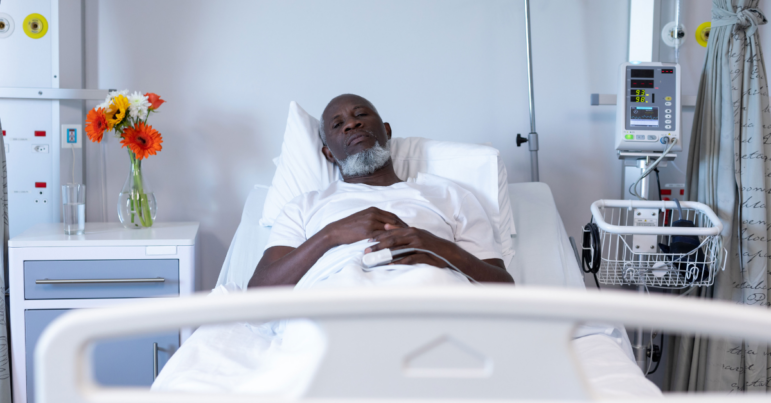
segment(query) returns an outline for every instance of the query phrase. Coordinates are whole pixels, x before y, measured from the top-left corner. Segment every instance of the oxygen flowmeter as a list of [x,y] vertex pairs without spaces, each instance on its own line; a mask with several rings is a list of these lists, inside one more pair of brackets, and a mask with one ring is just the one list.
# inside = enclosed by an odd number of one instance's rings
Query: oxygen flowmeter
[[648,62],[625,63],[620,66],[617,100],[616,131],[616,147],[617,151],[663,152],[674,138],[678,140],[670,151],[681,151],[681,98],[680,91],[681,85],[679,65],[674,63]]

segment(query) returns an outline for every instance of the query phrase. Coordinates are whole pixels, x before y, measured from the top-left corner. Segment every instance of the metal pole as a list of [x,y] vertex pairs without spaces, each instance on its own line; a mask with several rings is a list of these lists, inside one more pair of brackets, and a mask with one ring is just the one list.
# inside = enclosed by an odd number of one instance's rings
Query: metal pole
[[531,48],[530,15],[530,0],[525,0],[525,23],[526,29],[527,51],[528,84],[529,96],[529,101],[530,123],[531,129],[528,135],[528,142],[531,158],[531,181],[535,182],[539,182],[538,153],[538,135],[536,131],[535,116],[534,91],[533,84],[533,74]]
[[[649,199],[649,179],[650,175],[641,180],[641,188],[639,194],[644,199]],[[638,160],[638,166],[642,175],[645,171],[651,165],[650,157],[646,157]]]
[[[644,342],[644,332],[642,327],[638,327],[636,330],[635,340],[635,344],[633,348],[635,355],[635,359],[638,365],[646,376],[648,371],[646,354],[647,346]],[[638,286],[638,293],[645,294],[645,286]]]
[[[648,368],[647,363],[648,360],[646,356],[647,350],[647,346],[644,341],[644,331],[642,327],[637,327],[635,335],[635,344],[633,348],[635,355],[636,362],[646,376]],[[641,180],[641,188],[638,194],[647,200],[649,195],[649,176]],[[638,160],[638,166],[642,175],[642,173],[651,165],[650,157],[646,157]],[[645,286],[641,285],[638,288],[638,292],[645,295]],[[645,265],[642,256],[639,256],[641,268]]]

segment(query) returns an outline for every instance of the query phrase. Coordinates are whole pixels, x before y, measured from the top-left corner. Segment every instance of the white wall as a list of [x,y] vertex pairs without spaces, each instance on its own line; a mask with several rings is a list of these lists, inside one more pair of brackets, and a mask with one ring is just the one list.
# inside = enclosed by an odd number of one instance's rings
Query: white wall
[[[159,203],[158,221],[200,220],[205,286],[214,283],[240,216],[245,198],[254,183],[269,184],[274,169],[270,160],[279,153],[289,100],[296,100],[312,114],[319,115],[330,98],[349,91],[369,98],[399,135],[493,144],[503,152],[511,183],[530,180],[529,157],[526,147],[516,148],[514,137],[529,130],[523,3],[505,0],[471,1],[464,0],[376,1],[330,0],[258,1],[87,1],[87,84],[92,87],[155,91],[168,101],[149,122],[164,134],[164,150],[144,164]],[[569,234],[576,236],[589,217],[589,204],[597,198],[614,198],[620,196],[620,166],[613,149],[614,108],[589,106],[589,93],[614,93],[616,69],[626,58],[627,2],[615,0],[537,0],[531,5],[537,124],[540,139],[541,180],[550,184]],[[115,222],[117,197],[128,172],[127,155],[114,138],[107,141],[107,217]],[[87,147],[88,218],[92,221],[101,221],[100,155],[98,147]]]

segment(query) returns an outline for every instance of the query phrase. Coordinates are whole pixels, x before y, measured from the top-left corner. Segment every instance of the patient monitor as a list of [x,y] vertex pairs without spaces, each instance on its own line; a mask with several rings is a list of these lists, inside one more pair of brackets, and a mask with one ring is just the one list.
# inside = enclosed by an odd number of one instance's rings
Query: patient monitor
[[616,150],[621,151],[644,152],[663,152],[672,139],[678,139],[670,151],[678,151],[682,149],[680,140],[681,124],[680,68],[678,64],[655,62],[639,62],[637,63],[625,63],[620,66],[617,98],[616,131]]

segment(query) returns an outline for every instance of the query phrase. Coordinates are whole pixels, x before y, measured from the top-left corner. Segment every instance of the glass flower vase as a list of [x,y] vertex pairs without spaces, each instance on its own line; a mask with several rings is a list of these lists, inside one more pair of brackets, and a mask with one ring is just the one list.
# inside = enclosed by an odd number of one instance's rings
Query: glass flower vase
[[130,170],[129,175],[119,196],[118,205],[118,212],[119,220],[125,228],[132,229],[137,229],[151,227],[156,217],[156,200],[152,191],[142,172],[141,160],[136,158],[135,154],[129,150],[130,166]]

